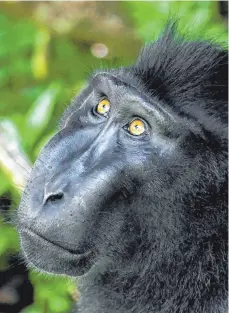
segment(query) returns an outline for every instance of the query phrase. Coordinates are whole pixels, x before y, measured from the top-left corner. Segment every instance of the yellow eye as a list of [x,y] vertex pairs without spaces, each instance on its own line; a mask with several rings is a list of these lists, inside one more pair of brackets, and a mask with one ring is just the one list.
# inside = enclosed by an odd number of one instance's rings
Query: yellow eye
[[102,115],[106,116],[107,114],[110,110],[111,105],[108,99],[105,99],[101,100],[98,104],[96,109],[97,113],[100,113],[98,114]]
[[133,121],[129,124],[128,130],[130,134],[137,136],[142,135],[145,131],[145,126],[143,122],[144,121],[142,121],[138,119],[137,119]]

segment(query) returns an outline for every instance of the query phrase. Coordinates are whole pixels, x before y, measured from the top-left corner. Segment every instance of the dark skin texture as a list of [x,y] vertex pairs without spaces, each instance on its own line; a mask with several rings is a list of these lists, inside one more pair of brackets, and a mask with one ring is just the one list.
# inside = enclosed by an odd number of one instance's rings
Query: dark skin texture
[[[176,38],[172,29],[168,29],[158,41],[143,50],[134,67],[96,72],[80,95],[73,100],[61,119],[59,130],[41,152],[34,166],[23,196],[18,213],[18,228],[21,238],[22,250],[29,265],[42,271],[78,277],[81,296],[76,311],[85,313],[227,313],[227,116],[227,53],[217,46],[203,42],[184,43]],[[98,105],[104,100],[110,103],[105,114],[101,114]],[[133,123],[137,121],[141,134],[132,134]]]

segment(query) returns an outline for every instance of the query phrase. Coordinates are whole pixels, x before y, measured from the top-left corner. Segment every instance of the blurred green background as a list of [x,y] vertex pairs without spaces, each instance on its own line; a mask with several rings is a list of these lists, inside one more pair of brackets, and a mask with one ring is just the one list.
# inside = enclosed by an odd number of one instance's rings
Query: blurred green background
[[187,34],[189,38],[213,39],[223,45],[227,45],[227,2],[211,1],[198,1],[122,2],[0,2],[0,9],[0,312],[53,313],[69,312],[72,304],[79,296],[73,281],[63,277],[45,276],[31,271],[28,273],[18,254],[19,242],[15,229],[8,221],[9,213],[17,207],[23,187],[28,176],[30,169],[40,150],[50,137],[54,134],[58,118],[75,94],[80,90],[91,71],[98,68],[132,64],[136,58],[142,44],[157,38],[169,17],[174,16],[180,18],[178,32]]

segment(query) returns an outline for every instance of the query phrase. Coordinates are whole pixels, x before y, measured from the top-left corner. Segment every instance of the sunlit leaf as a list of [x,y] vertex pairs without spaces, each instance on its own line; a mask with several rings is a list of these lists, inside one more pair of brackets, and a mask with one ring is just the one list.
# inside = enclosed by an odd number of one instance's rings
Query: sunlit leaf
[[21,148],[21,139],[15,126],[11,121],[5,119],[0,122],[0,165],[1,169],[7,176],[12,182],[15,186],[24,186],[26,179],[31,168],[28,158]]
[[41,29],[37,32],[34,49],[34,54],[32,58],[32,66],[34,77],[37,79],[42,79],[46,77],[48,72],[47,53],[48,46],[50,38],[50,34],[46,28],[42,29]]
[[21,311],[19,312],[22,313],[44,313],[44,312],[43,308],[33,304],[34,305],[31,305],[27,307]]
[[[60,85],[56,83],[52,83],[37,99],[33,104],[26,117],[25,122],[24,132],[27,140],[27,144],[31,146],[38,138],[49,122],[52,116],[55,105],[56,104],[57,96],[60,90]],[[30,135],[26,137],[26,133]]]
[[58,295],[54,295],[53,297],[49,299],[49,303],[48,303],[50,311],[54,313],[63,313],[67,312],[71,309],[72,305],[71,301],[65,297],[62,297]]

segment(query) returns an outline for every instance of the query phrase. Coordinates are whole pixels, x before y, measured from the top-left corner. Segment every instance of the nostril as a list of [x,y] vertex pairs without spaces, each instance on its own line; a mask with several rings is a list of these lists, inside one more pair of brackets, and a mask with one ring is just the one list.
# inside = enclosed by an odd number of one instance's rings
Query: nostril
[[45,203],[46,204],[49,202],[53,203],[54,202],[61,200],[64,196],[63,192],[62,192],[55,194],[51,194],[46,198]]

